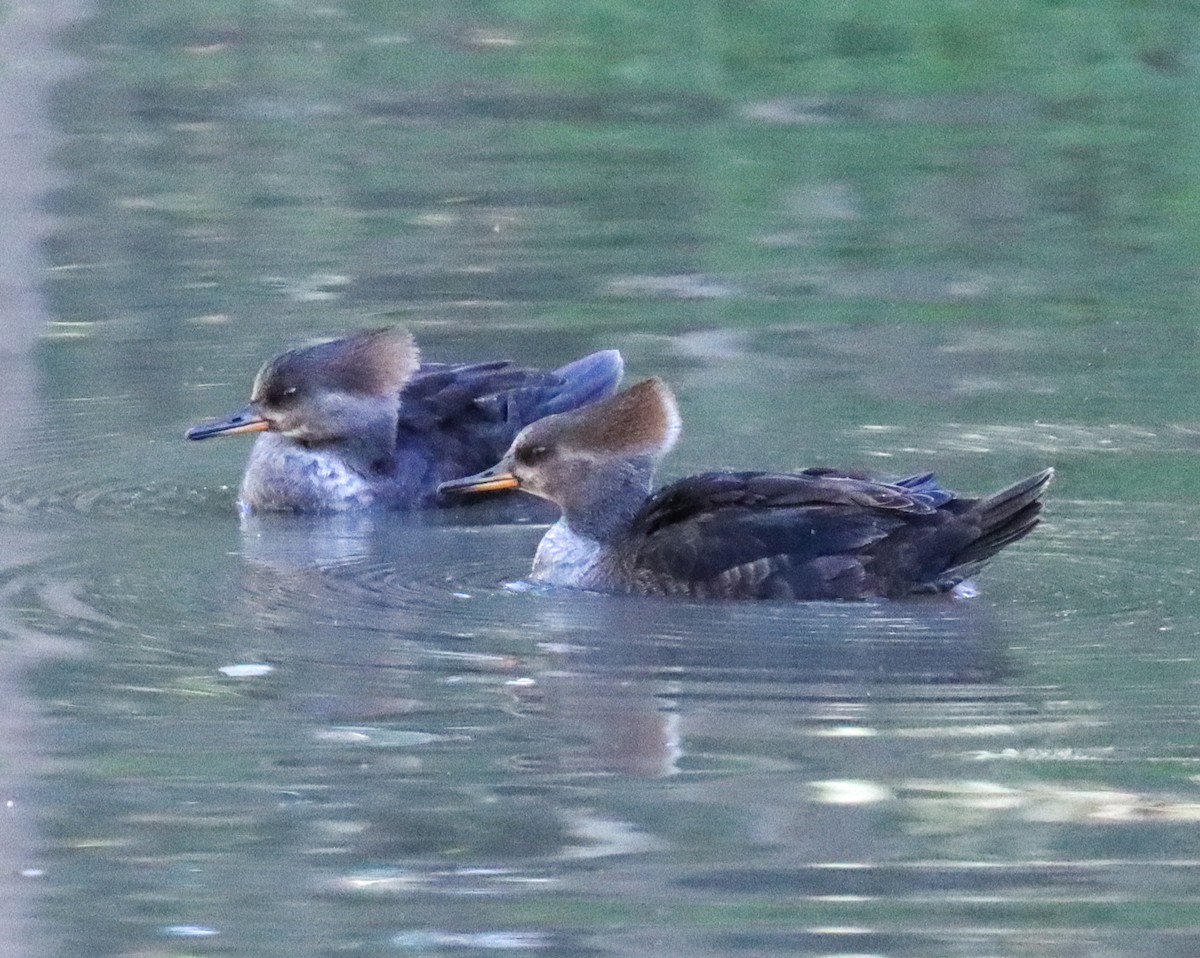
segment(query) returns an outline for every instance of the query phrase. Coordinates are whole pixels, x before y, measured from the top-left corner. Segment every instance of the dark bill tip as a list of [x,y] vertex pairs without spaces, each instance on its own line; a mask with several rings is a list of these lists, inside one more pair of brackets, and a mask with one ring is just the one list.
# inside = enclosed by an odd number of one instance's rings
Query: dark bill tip
[[194,426],[186,431],[185,437],[190,440],[202,440],[221,435],[233,435],[265,431],[269,428],[269,421],[262,417],[250,406],[226,418]]
[[517,478],[511,473],[493,468],[470,476],[441,483],[438,488],[439,494],[460,494],[492,492],[519,488],[520,484]]

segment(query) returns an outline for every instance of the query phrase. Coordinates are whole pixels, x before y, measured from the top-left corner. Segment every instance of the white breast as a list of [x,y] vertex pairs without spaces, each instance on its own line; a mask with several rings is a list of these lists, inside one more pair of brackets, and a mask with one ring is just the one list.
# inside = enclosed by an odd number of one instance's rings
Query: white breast
[[598,541],[574,533],[561,518],[547,532],[541,541],[536,553],[531,574],[531,580],[550,584],[586,588],[592,584],[592,574],[603,558],[604,548]]
[[333,511],[369,505],[375,500],[375,492],[370,481],[352,469],[339,456],[311,450],[290,443],[273,433],[262,433],[253,447],[240,492],[240,504],[243,511],[253,511],[261,509],[296,509],[302,511]]

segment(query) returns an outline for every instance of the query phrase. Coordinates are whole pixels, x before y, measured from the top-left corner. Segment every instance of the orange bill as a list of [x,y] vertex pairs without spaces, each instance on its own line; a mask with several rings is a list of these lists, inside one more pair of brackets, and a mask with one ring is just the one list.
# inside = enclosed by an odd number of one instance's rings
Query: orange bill
[[456,494],[492,492],[520,488],[520,483],[516,476],[509,472],[502,470],[497,466],[474,475],[442,483],[438,488],[438,493],[452,493]]

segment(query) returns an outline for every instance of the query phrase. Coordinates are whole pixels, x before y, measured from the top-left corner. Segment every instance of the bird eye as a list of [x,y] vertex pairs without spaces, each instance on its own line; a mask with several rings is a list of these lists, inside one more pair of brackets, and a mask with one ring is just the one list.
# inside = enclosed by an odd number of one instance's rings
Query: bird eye
[[531,465],[545,459],[549,454],[550,450],[548,446],[542,445],[535,445],[531,446],[525,446],[518,450],[516,458],[522,463],[527,465]]
[[299,401],[300,387],[294,383],[286,386],[282,383],[271,383],[259,398],[269,406],[281,407],[290,406]]

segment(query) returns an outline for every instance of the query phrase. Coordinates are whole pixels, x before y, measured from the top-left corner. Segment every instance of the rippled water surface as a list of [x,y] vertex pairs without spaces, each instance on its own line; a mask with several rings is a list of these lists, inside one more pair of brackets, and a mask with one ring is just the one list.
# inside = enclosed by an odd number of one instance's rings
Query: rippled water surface
[[[856,14],[771,2],[719,13],[706,7],[252,3],[173,8],[100,2],[60,38],[75,65],[42,108],[55,182],[36,193],[53,226],[17,248],[39,265],[11,280],[39,306],[4,313],[29,344],[12,346],[0,486],[1,766],[7,769],[0,918],[20,913],[7,955],[237,955],[992,956],[1189,958],[1200,952],[1200,714],[1195,277],[1194,16],[1139,9],[1117,24],[1030,5],[1026,23],[956,13]],[[554,366],[597,347],[621,348],[632,380],[661,374],[678,392],[686,431],[663,476],[716,466],[782,468],[827,463],[901,474],[934,468],[949,487],[983,493],[1049,464],[1059,469],[1042,527],[983,572],[975,599],[862,604],[688,603],[548,591],[521,582],[552,510],[521,500],[423,515],[239,518],[233,505],[248,442],[184,443],[187,425],[238,407],[262,358],[311,337],[396,322],[412,329],[430,360],[508,357]]]

